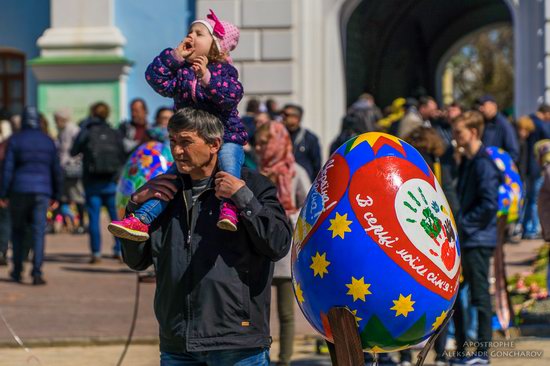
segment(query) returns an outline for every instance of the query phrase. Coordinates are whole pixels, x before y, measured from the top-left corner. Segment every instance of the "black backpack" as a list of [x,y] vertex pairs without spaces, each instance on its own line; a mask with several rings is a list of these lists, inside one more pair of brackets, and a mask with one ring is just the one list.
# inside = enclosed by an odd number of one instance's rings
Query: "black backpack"
[[86,162],[89,173],[95,175],[110,175],[118,173],[125,162],[125,156],[122,138],[119,132],[106,123],[100,123],[102,124],[90,126],[89,130],[87,146],[87,157]]

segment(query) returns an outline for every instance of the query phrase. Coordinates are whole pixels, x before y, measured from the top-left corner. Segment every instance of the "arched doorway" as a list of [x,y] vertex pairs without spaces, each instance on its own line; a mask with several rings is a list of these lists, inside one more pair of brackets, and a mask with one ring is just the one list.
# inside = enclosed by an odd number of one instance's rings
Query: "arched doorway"
[[399,96],[417,96],[423,94],[438,95],[438,68],[441,60],[451,47],[467,34],[483,28],[489,24],[502,23],[511,24],[514,17],[512,8],[504,0],[471,0],[455,1],[421,0],[388,0],[383,2],[372,0],[363,0],[353,11],[345,27],[345,43],[346,99],[348,106],[363,92],[367,91],[374,95],[380,105],[390,104],[393,99]]
[[470,33],[465,35],[449,48],[440,59],[436,71],[436,98],[446,104],[456,100],[466,106],[472,105],[475,99],[483,94],[492,94],[499,103],[500,108],[509,110],[513,108],[514,83],[513,78],[513,26],[509,23],[502,22],[489,24]]

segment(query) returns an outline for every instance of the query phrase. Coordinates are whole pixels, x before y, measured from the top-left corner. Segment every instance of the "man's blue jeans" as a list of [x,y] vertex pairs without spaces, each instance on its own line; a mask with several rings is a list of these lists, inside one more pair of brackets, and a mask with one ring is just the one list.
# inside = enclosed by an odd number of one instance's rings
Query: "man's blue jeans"
[[160,366],[215,366],[222,365],[245,366],[269,366],[270,362],[269,355],[269,349],[265,348],[254,348],[250,349],[223,350],[200,352],[175,353],[161,352],[160,361]]
[[541,232],[541,228],[539,219],[538,214],[538,205],[537,207],[538,196],[543,183],[543,178],[544,177],[540,176],[535,178],[530,178],[528,182],[528,189],[526,197],[525,210],[525,215],[523,219],[523,225],[524,229],[523,236],[527,238],[533,237]]
[[33,265],[32,276],[38,276],[42,275],[41,269],[43,262],[47,210],[49,205],[49,197],[43,194],[23,193],[13,193],[10,197],[10,210],[12,222],[12,232],[13,262],[14,266],[12,276],[16,278],[20,278],[23,267],[23,249],[26,230],[30,225],[32,235]]
[[[88,214],[89,220],[90,248],[91,246],[92,255],[97,256],[101,256],[101,241],[100,218],[100,213],[103,206],[107,208],[111,221],[118,219],[115,202],[116,186],[115,182],[108,182],[106,183],[89,183],[85,185],[86,206]],[[121,250],[119,240],[115,237],[115,244],[113,248],[113,255],[120,255]]]
[[[235,177],[240,178],[241,168],[244,162],[244,151],[241,145],[233,143],[224,143],[218,154],[219,164],[220,170],[227,172]],[[169,202],[158,199],[150,199],[141,205],[133,214],[143,223],[149,225],[162,213],[167,206]],[[177,174],[177,169],[174,163],[165,174]],[[178,180],[175,185],[179,187],[180,182]]]

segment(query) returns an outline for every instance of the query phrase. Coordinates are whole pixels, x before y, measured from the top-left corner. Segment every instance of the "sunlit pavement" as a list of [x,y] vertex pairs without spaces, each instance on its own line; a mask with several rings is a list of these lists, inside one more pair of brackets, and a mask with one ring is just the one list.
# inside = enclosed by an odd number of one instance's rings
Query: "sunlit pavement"
[[[13,330],[31,350],[38,359],[39,363],[21,348],[13,348],[17,345],[5,324],[0,320],[0,365],[116,365],[131,324],[136,292],[136,274],[110,257],[113,240],[104,230],[103,262],[93,265],[87,263],[89,259],[87,235],[56,234],[47,236],[46,255],[44,274],[48,284],[40,287],[30,286],[30,263],[26,267],[26,277],[22,285],[9,282],[8,267],[0,267],[0,310]],[[136,341],[149,344],[131,345],[125,360],[124,365],[158,365],[158,347],[154,344],[158,334],[156,321],[152,309],[154,284],[141,284],[139,312],[134,335]],[[296,329],[297,337],[295,357],[297,365],[329,365],[328,356],[315,356],[314,333],[296,307]],[[497,365],[550,365],[550,339],[540,338],[528,338],[514,342],[515,349],[544,351],[542,358],[527,358],[524,353],[513,357],[494,357],[492,364]],[[542,241],[525,241],[520,244],[506,246],[507,265],[508,275],[529,269],[529,259],[533,258]],[[278,333],[275,300],[273,295],[272,318],[272,327],[274,338]],[[272,350],[272,359],[276,360],[278,344],[275,340]],[[431,356],[426,364],[434,360]]]

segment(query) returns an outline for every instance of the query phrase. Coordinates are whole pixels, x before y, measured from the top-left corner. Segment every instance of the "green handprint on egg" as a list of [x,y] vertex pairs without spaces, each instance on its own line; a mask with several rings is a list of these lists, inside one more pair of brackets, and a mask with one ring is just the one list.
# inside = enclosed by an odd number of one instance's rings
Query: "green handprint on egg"
[[424,231],[434,242],[436,246],[432,249],[429,249],[430,254],[436,257],[440,257],[446,268],[450,270],[454,267],[456,256],[455,244],[456,238],[450,220],[447,218],[444,225],[436,215],[442,211],[443,207],[439,205],[434,201],[429,204],[421,188],[418,186],[418,193],[420,201],[413,192],[407,190],[407,194],[412,201],[412,203],[404,200],[403,205],[409,209],[413,213],[413,218],[407,218],[406,221],[410,223],[418,223]]

